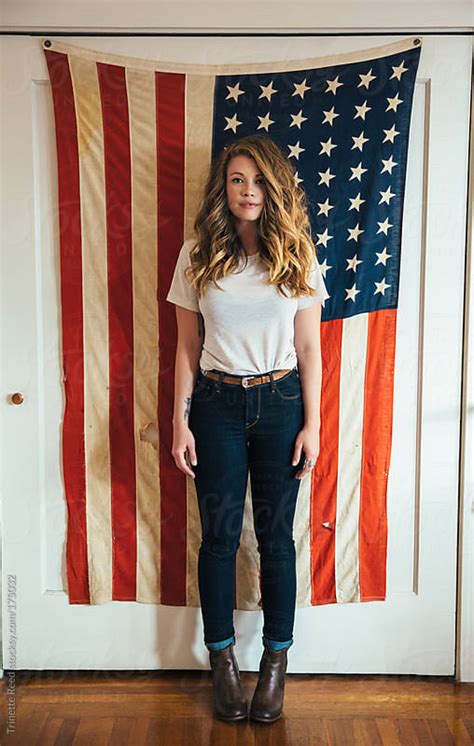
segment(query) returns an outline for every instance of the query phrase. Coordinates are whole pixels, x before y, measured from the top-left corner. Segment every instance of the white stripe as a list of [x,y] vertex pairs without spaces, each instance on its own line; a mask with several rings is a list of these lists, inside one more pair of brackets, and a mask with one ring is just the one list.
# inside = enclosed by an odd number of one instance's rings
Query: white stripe
[[157,296],[157,186],[155,92],[155,77],[153,73],[126,69],[126,81],[129,107],[131,162],[132,260],[134,363],[134,439],[136,470],[137,575],[136,601],[160,604],[160,568],[161,532],[160,513],[156,497],[159,483],[159,434],[157,425],[158,351],[158,305],[154,300]]
[[[186,77],[185,100],[185,188],[184,223],[183,230],[184,240],[191,238],[193,233],[192,227],[197,209],[197,203],[202,183],[211,159],[214,77],[201,78],[191,75]],[[186,477],[187,537],[186,602],[188,606],[200,607],[197,567],[199,546],[201,542],[201,528],[195,484],[192,477]]]
[[[323,56],[298,59],[287,59],[261,62],[222,64],[209,65],[196,63],[175,62],[128,56],[83,47],[48,37],[42,41],[43,47],[47,40],[49,50],[79,56],[85,59],[137,69],[197,75],[228,75],[274,73],[302,70],[314,69],[350,63],[374,60],[423,46],[423,38],[420,34],[384,45]],[[285,46],[282,45],[283,56],[286,52]],[[415,40],[419,40],[419,44],[415,45]]]
[[339,402],[339,429],[337,503],[335,541],[335,576],[336,598],[338,603],[360,601],[359,554],[358,530],[359,526],[362,451],[364,415],[364,385],[365,377],[368,325],[368,314],[358,314],[343,321]]
[[79,157],[82,246],[84,348],[84,428],[87,540],[90,604],[106,603],[112,599],[111,502],[109,427],[108,301],[106,281],[107,275],[107,257],[104,166],[104,148],[101,106],[96,67],[95,63],[73,57],[69,59],[76,108]]
[[297,592],[296,607],[302,607],[311,606],[312,588],[311,561],[311,491],[312,473],[310,473],[301,480],[298,495],[296,507],[293,534],[295,542],[296,556],[297,586]]

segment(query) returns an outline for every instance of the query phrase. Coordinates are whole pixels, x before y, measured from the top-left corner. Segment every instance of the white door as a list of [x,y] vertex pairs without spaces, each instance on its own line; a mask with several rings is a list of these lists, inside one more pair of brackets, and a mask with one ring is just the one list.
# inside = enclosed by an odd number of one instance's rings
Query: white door
[[[393,444],[388,496],[389,524],[387,602],[327,605],[296,610],[295,644],[289,659],[289,672],[454,674],[455,638],[457,508],[464,252],[471,48],[469,38],[424,37],[414,101],[405,202],[395,381]],[[121,602],[92,606],[68,604],[64,566],[66,511],[62,474],[60,440],[63,405],[59,303],[56,166],[51,92],[40,38],[2,38],[2,68],[3,201],[2,326],[3,668],[70,669],[200,668],[209,664],[203,644],[200,609]],[[402,37],[296,38],[233,39],[231,48],[227,39],[117,38],[66,39],[75,44],[140,57],[214,63],[320,56],[385,44]],[[256,670],[261,648],[261,612],[237,611],[235,617],[241,669]],[[15,405],[10,397],[17,391],[24,399]]]

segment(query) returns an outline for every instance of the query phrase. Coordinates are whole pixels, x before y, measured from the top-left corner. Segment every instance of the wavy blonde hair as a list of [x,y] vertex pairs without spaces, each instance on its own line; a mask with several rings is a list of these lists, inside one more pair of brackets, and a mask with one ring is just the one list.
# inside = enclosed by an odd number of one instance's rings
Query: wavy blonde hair
[[253,158],[263,178],[264,203],[257,225],[257,236],[262,261],[269,269],[268,280],[286,297],[283,289],[288,289],[294,298],[303,295],[314,295],[315,291],[308,283],[308,276],[314,264],[316,249],[311,237],[311,230],[307,210],[307,195],[296,183],[294,169],[279,147],[270,137],[262,135],[251,135],[241,138],[223,149],[210,165],[194,226],[196,245],[190,250],[190,265],[184,273],[200,298],[209,281],[218,287],[217,281],[236,270],[241,259],[246,257],[235,226],[235,217],[228,207],[226,189],[228,164],[234,156],[243,155]]

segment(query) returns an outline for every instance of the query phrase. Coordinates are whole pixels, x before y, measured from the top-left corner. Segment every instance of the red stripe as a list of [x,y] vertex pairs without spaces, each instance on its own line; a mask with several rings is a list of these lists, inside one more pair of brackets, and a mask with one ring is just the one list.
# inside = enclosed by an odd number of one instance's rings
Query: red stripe
[[175,307],[166,300],[177,258],[183,241],[185,182],[185,75],[157,72],[155,76],[156,92],[156,109],[157,153],[158,237],[159,257],[158,266],[159,338],[158,342],[160,367],[158,389],[158,427],[160,435],[160,483],[157,493],[160,497],[161,519],[161,603],[169,605],[186,605],[187,531],[186,475],[177,468],[171,453],[173,438],[174,367],[177,337]]
[[134,358],[131,208],[131,172],[128,104],[124,67],[97,62],[103,121],[106,199],[108,312],[109,316],[109,431],[111,475],[112,555],[112,600],[136,600],[136,570],[137,560],[135,447],[134,428]]
[[87,552],[86,491],[84,440],[84,374],[82,276],[82,249],[78,146],[74,95],[67,56],[56,52],[45,50],[52,90],[54,111],[57,153],[60,242],[63,378],[65,385],[66,399],[62,433],[63,469],[68,516],[67,529],[66,566],[69,602],[73,604],[90,604]]
[[359,535],[360,591],[361,601],[384,600],[386,596],[387,516],[386,498],[392,439],[394,367],[397,313],[395,309],[388,309],[369,314],[366,375],[365,375],[364,410]]
[[[312,605],[318,605],[336,602],[335,573],[335,526],[337,507],[338,444],[339,436],[340,370],[343,324],[342,318],[321,323],[322,384],[321,403],[320,452],[312,474],[310,527],[311,545]],[[331,526],[325,526],[329,521]]]

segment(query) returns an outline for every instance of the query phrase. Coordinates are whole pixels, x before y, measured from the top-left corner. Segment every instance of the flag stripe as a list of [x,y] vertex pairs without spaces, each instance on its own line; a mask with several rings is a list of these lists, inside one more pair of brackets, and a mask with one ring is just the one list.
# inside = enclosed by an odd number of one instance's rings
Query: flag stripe
[[137,494],[137,601],[156,603],[160,601],[160,514],[157,496],[159,489],[159,434],[156,427],[158,386],[158,305],[149,299],[157,299],[157,219],[155,80],[153,72],[128,69],[126,76],[130,116],[131,169],[132,187],[133,304],[134,370],[134,406]]
[[336,603],[335,571],[337,491],[339,460],[340,379],[341,375],[340,366],[343,329],[343,319],[321,323],[322,385],[321,408],[320,447],[318,459],[313,471],[311,510],[311,532],[312,604]]
[[215,88],[215,76],[190,75],[186,75],[185,94],[185,182],[184,186],[185,194],[185,208],[184,239],[191,238],[194,232],[193,227],[202,193],[203,179],[208,170],[212,149],[213,111]]
[[87,545],[86,494],[84,436],[84,382],[82,240],[81,231],[81,204],[75,102],[67,55],[46,49],[45,54],[52,88],[57,152],[60,249],[63,376],[66,398],[62,432],[63,470],[68,514],[67,531],[66,564],[69,602],[74,603],[90,603]]
[[295,542],[296,555],[297,561],[296,567],[297,577],[297,607],[305,607],[311,605],[311,501],[318,498],[316,493],[312,492],[312,476],[310,475],[301,480],[296,506],[293,534]]
[[339,455],[339,463],[337,487],[336,534],[336,560],[335,564],[336,578],[335,582],[338,601],[344,602],[359,601],[358,526],[360,507],[360,484],[363,424],[365,362],[367,351],[367,314],[362,313],[345,319],[343,323],[339,401],[340,418],[338,451]]
[[[176,262],[183,239],[184,213],[185,119],[185,75],[156,72],[156,102],[158,169],[158,250],[159,258],[158,289],[160,321],[160,329],[164,328],[161,322],[162,307],[170,307],[165,299],[171,276],[161,277],[161,246],[166,247],[166,255],[169,251]],[[161,596],[163,604],[182,605],[186,604],[186,573],[187,569],[186,548],[186,475],[177,471],[167,448],[160,449],[161,543]],[[172,443],[172,402],[174,398],[174,389],[171,401],[161,389],[161,375],[163,371],[160,366],[160,383],[158,415],[159,427],[164,443]],[[162,350],[160,334],[160,360],[165,360],[171,367],[170,350],[166,347]],[[171,316],[173,309],[166,308],[166,315]]]
[[111,476],[113,600],[134,600],[136,596],[136,497],[133,395],[133,346],[131,211],[131,180],[128,102],[124,68],[98,63],[98,74],[102,106],[105,160],[107,246],[107,275],[109,318],[109,404],[110,418],[114,426],[109,428]]
[[160,69],[169,73],[180,73],[206,75],[224,75],[257,74],[264,72],[272,73],[300,70],[317,69],[340,65],[347,65],[364,61],[382,62],[381,58],[393,55],[406,50],[413,50],[415,43],[422,44],[422,36],[411,36],[389,44],[363,49],[355,49],[349,52],[339,53],[324,56],[295,59],[276,60],[267,62],[261,61],[249,63],[201,64],[142,58],[82,47],[55,39],[51,41],[48,37],[48,43],[53,44],[56,51],[72,54],[80,54],[83,58],[111,64],[120,64],[124,66],[141,70],[154,70]]
[[[83,281],[84,371],[84,429],[87,502],[87,524],[90,595],[94,603],[101,603],[110,599],[112,590],[112,571],[111,552],[112,546],[110,453],[109,446],[109,423],[108,390],[109,385],[108,348],[108,306],[105,279],[107,275],[107,245],[105,215],[104,150],[101,104],[96,64],[86,60],[72,59],[70,65],[72,80],[75,93],[81,193],[81,220]],[[88,90],[89,96],[77,95],[84,89]],[[105,354],[97,355],[97,344]]]
[[363,601],[384,600],[386,596],[387,511],[386,503],[387,485],[390,462],[392,435],[393,409],[393,394],[397,311],[393,309],[385,309],[369,315],[367,367],[365,381],[365,401],[363,455],[361,479],[362,486],[361,495],[359,534],[360,595]]
[[[193,225],[197,212],[203,176],[206,172],[211,155],[214,87],[214,76],[203,76],[187,75],[184,101],[185,111],[184,122],[192,122],[192,126],[185,128],[185,170],[184,241],[193,235]],[[197,608],[201,605],[197,580],[198,574],[198,556],[201,539],[201,527],[197,496],[194,479],[190,477],[186,479],[186,525],[187,537],[186,604]]]

